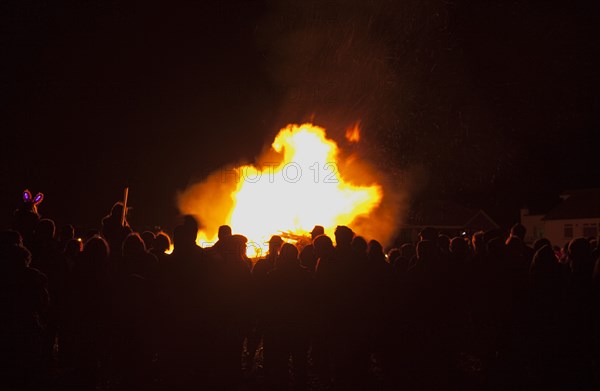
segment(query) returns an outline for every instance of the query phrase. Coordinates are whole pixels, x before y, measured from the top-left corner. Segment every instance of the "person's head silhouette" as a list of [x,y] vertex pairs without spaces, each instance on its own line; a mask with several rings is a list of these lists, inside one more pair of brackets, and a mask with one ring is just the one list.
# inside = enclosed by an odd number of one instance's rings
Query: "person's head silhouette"
[[522,224],[518,223],[515,223],[511,228],[510,235],[518,238],[522,241],[526,240],[525,239],[526,229]]
[[316,237],[314,241],[315,254],[317,258],[325,258],[330,257],[334,249],[332,240],[328,236],[324,235],[319,235],[321,236]]
[[319,225],[315,225],[311,232],[311,240],[315,241],[314,240],[317,236],[325,234],[324,227]]
[[242,235],[236,234],[225,238],[223,244],[222,253],[225,258],[226,259],[235,261],[244,260],[246,259],[246,255],[247,238]]
[[169,237],[166,233],[161,231],[157,234],[155,239],[154,242],[154,250],[158,253],[164,253],[170,249],[171,245],[171,241]]
[[230,236],[232,236],[232,230],[230,226],[228,225],[221,225],[218,229],[218,239],[220,240]]
[[351,246],[352,239],[354,238],[354,233],[349,227],[340,225],[336,229],[334,234],[336,239],[336,246],[341,247],[347,248]]
[[277,259],[277,265],[283,267],[293,265],[297,265],[299,261],[298,260],[298,254],[299,256],[298,249],[292,244],[288,243],[284,243],[281,248],[279,255]]
[[283,244],[284,243],[282,238],[278,235],[272,235],[270,239],[268,244],[269,246],[269,254],[273,256],[276,256],[279,252]]
[[357,236],[353,238],[352,243],[352,247],[354,251],[358,254],[362,255],[366,255],[368,246],[366,240],[361,236]]
[[426,240],[434,242],[437,241],[438,235],[438,233],[436,229],[431,227],[426,227],[419,232],[419,240],[421,241]]

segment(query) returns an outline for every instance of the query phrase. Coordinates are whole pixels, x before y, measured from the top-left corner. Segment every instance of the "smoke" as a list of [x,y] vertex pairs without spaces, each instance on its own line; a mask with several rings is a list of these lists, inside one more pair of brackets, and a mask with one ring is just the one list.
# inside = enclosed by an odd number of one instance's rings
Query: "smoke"
[[414,76],[414,63],[419,51],[419,44],[431,28],[430,15],[439,11],[438,2],[424,1],[342,1],[296,0],[296,1],[271,1],[269,11],[257,28],[257,42],[264,54],[267,71],[276,85],[283,91],[284,98],[279,109],[280,115],[280,127],[287,123],[314,120],[331,131],[340,132],[359,119],[365,128],[393,127],[404,94],[406,101],[412,92],[411,80]]

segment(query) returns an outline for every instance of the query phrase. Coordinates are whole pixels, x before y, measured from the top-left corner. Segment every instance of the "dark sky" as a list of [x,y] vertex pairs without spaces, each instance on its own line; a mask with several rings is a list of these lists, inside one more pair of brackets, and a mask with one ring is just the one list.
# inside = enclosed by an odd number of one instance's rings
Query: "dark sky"
[[313,118],[335,137],[359,119],[364,131],[363,155],[400,179],[409,171],[415,198],[448,198],[487,210],[502,223],[509,224],[524,203],[541,209],[551,204],[562,189],[599,186],[597,133],[600,128],[599,26],[600,6],[593,2],[541,1],[298,1],[187,2],[177,6],[154,6],[141,2],[73,2],[66,6],[47,1],[2,2],[0,9],[2,24],[2,133],[1,196],[3,222],[18,205],[22,188],[46,192],[42,213],[62,223],[93,226],[119,197],[125,184],[131,187],[132,220],[140,226],[154,224],[171,227],[176,214],[175,193],[225,163],[252,159],[283,125]]

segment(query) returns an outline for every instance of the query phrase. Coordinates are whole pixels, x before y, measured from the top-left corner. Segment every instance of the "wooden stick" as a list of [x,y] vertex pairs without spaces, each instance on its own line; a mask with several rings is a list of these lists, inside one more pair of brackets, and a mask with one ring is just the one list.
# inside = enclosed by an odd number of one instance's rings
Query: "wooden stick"
[[121,225],[124,226],[125,226],[126,216],[127,210],[128,192],[129,188],[127,186],[124,190],[124,195],[123,208],[121,221]]

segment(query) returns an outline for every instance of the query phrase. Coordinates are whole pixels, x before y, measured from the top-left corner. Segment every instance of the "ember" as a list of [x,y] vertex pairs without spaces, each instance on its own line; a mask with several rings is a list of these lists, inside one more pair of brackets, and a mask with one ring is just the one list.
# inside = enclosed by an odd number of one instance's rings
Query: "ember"
[[352,127],[347,129],[345,135],[346,139],[350,142],[354,143],[360,141],[360,130],[359,123],[357,123]]

